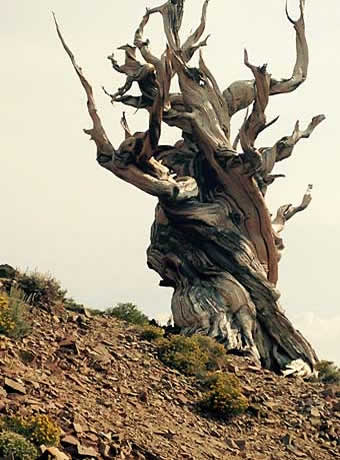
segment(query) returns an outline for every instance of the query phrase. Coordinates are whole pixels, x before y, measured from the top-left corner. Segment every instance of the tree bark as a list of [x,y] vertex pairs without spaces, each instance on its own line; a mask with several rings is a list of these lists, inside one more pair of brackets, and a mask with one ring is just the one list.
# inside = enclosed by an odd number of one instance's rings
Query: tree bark
[[[290,156],[296,143],[301,139],[309,137],[316,126],[324,119],[322,115],[315,117],[306,130],[301,131],[297,122],[291,136],[283,138],[270,148],[257,148],[255,144],[260,133],[274,123],[267,123],[265,111],[272,95],[291,91],[306,79],[308,64],[308,49],[304,30],[304,1],[300,0],[301,17],[296,21],[291,20],[297,35],[297,61],[291,78],[279,81],[272,78],[265,66],[257,67],[251,64],[245,50],[245,64],[253,74],[254,80],[233,84],[223,94],[203,59],[200,47],[208,45],[206,40],[199,42],[205,30],[208,0],[203,3],[201,23],[191,36],[181,45],[179,33],[183,15],[184,1],[170,0],[160,7],[147,11],[135,34],[134,46],[123,46],[126,56],[125,64],[120,67],[113,55],[109,57],[114,69],[127,75],[127,84],[111,96],[112,101],[147,109],[150,115],[149,130],[132,134],[124,115],[122,122],[126,138],[116,150],[107,138],[96,109],[92,88],[67,45],[56,22],[58,35],[87,94],[89,113],[93,122],[93,129],[84,131],[96,142],[98,163],[117,176],[157,198],[158,202],[148,250],[148,266],[161,276],[160,284],[174,289],[171,306],[175,325],[185,334],[206,334],[223,343],[228,351],[248,355],[268,369],[307,376],[313,372],[317,357],[312,347],[288,320],[279,304],[280,295],[277,289],[278,265],[284,245],[281,234],[287,221],[294,215],[308,206],[311,200],[309,188],[300,206],[282,205],[273,221],[265,202],[265,196],[270,185],[280,174],[272,175],[275,164]],[[168,46],[161,58],[155,58],[143,36],[150,14],[161,12]],[[163,121],[182,130],[182,139],[173,146],[158,145]],[[239,110],[253,103],[253,110],[247,114],[235,143],[231,143],[230,118]],[[178,78],[181,92],[176,94],[169,93],[171,80],[176,74]],[[190,68],[188,64],[196,50],[200,50],[199,68]],[[140,86],[141,97],[126,94],[134,81]],[[136,47],[144,59],[144,64],[137,60]],[[240,140],[242,152],[235,151]]]

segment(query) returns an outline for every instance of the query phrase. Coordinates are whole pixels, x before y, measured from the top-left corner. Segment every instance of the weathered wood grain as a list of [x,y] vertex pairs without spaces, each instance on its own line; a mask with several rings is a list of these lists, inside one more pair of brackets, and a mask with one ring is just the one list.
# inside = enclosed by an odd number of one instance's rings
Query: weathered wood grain
[[[321,115],[314,118],[306,130],[301,130],[297,122],[292,135],[280,139],[273,147],[256,147],[259,134],[278,120],[267,123],[265,112],[271,96],[293,91],[306,79],[308,67],[308,49],[305,33],[304,13],[305,1],[300,0],[300,17],[296,22],[287,15],[296,32],[296,62],[291,79],[274,80],[265,67],[251,65],[245,51],[245,65],[253,72],[254,80],[236,82],[223,92],[203,59],[202,47],[207,46],[207,39],[200,41],[205,30],[209,0],[203,2],[201,21],[195,31],[181,44],[180,32],[184,9],[184,0],[170,0],[159,7],[147,10],[134,35],[134,46],[124,44],[125,64],[119,65],[113,53],[109,58],[114,70],[125,74],[127,78],[125,85],[112,94],[105,90],[113,102],[148,110],[150,115],[148,130],[132,134],[124,114],[121,122],[126,139],[115,149],[106,135],[96,108],[92,88],[65,41],[56,22],[57,32],[87,95],[87,107],[94,126],[85,132],[96,142],[98,163],[117,176],[158,199],[149,248],[147,252],[148,266],[161,276],[161,285],[173,288],[172,309],[174,321],[184,334],[207,334],[224,343],[227,350],[252,356],[255,361],[270,369],[293,372],[304,376],[312,374],[317,357],[312,347],[288,320],[279,304],[280,295],[277,289],[278,265],[284,245],[282,235],[286,221],[310,205],[310,186],[300,206],[282,205],[273,220],[265,202],[266,189],[282,174],[272,174],[276,163],[290,157],[297,142],[308,137],[325,117]],[[167,47],[160,59],[154,56],[144,35],[150,16],[156,12],[162,15]],[[173,146],[158,145],[163,122],[181,129],[183,137]],[[235,142],[231,141],[230,122],[232,115],[253,104],[253,109],[247,113]],[[199,68],[189,67],[190,59],[200,49]],[[177,77],[181,93],[170,93],[171,80]],[[134,83],[138,84],[141,96],[130,96],[128,92]],[[240,141],[242,151],[236,151]]]

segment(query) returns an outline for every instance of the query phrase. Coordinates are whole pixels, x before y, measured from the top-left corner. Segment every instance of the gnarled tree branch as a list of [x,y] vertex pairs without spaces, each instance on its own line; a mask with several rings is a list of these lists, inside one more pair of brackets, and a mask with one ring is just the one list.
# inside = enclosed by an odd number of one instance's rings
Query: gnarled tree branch
[[294,67],[292,76],[288,79],[279,80],[271,79],[271,89],[270,94],[272,95],[292,92],[306,80],[308,71],[309,59],[309,53],[305,30],[304,12],[305,6],[305,0],[300,0],[300,18],[295,21],[289,16],[288,7],[288,3],[286,3],[286,13],[289,20],[293,25],[296,32],[296,62]]
[[[63,38],[55,14],[54,19],[58,36],[78,76],[87,96],[87,105],[89,114],[93,122],[93,128],[85,131],[97,145],[97,159],[100,165],[122,179],[128,182],[147,193],[161,198],[180,201],[190,199],[198,194],[197,184],[194,178],[187,177],[177,181],[172,178],[167,168],[158,163],[155,159],[151,158],[150,151],[156,148],[160,133],[158,132],[160,125],[156,120],[163,111],[160,107],[168,90],[167,82],[162,82],[161,86],[162,90],[157,92],[157,96],[151,114],[149,131],[126,139],[116,152],[106,134],[96,108],[92,87],[84,75],[73,54]],[[148,161],[149,171],[145,172],[137,166],[138,151],[143,153],[143,164]]]
[[279,234],[284,230],[287,221],[295,215],[300,212],[306,209],[310,204],[312,200],[311,192],[313,187],[311,184],[308,187],[306,192],[303,197],[301,204],[297,206],[293,206],[292,204],[282,205],[278,210],[275,218],[273,219],[272,224],[275,240],[276,245],[279,252],[279,256],[280,258],[280,253],[284,248],[283,240]]
[[153,14],[159,12],[163,16],[164,29],[168,42],[169,46],[174,49],[179,49],[180,47],[179,31],[182,24],[184,5],[185,0],[168,0],[167,2],[159,7],[147,9],[147,15]]
[[143,40],[144,29],[149,20],[149,14],[144,15],[140,24],[138,28],[135,33],[134,41],[134,45],[139,49],[145,61],[155,66],[156,69],[160,65],[160,61],[157,57],[152,54],[149,48],[149,40]]
[[93,123],[93,128],[89,130],[84,130],[86,134],[90,135],[92,140],[97,144],[98,155],[107,155],[107,158],[111,158],[115,151],[107,136],[103,127],[99,116],[98,115],[92,88],[83,73],[81,67],[79,67],[72,52],[66,43],[61,33],[55,14],[53,13],[54,20],[58,36],[65,50],[69,57],[74,68],[87,95],[87,103],[88,111]]
[[[138,108],[145,108],[150,111],[151,106],[156,93],[156,87],[150,76],[153,68],[156,69],[158,76],[164,72],[162,60],[153,55],[149,46],[149,41],[143,38],[145,27],[149,20],[150,14],[160,12],[166,16],[173,7],[168,2],[160,7],[147,11],[135,33],[134,44],[140,51],[144,59],[151,66],[142,66],[135,58],[135,53],[133,56],[133,66],[126,61],[125,66],[119,66],[114,59],[113,68],[119,72],[127,74],[127,80],[125,85],[112,95],[103,89],[110,97],[112,102],[115,101]],[[170,94],[165,104],[166,111],[163,115],[164,121],[171,126],[176,126],[188,134],[192,131],[186,115],[183,115],[185,111],[182,94]],[[205,0],[202,11],[201,23],[196,30],[187,40],[181,48],[181,58],[185,64],[190,60],[196,50],[206,45],[206,39],[197,44],[205,29],[207,8],[209,0]],[[134,80],[137,82],[142,92],[142,97],[129,96],[125,95],[127,91],[131,86]],[[229,132],[229,122],[228,111],[222,96],[220,104],[224,105],[224,117],[227,121],[224,123],[226,132]],[[169,46],[175,50],[173,40],[169,40]],[[167,28],[171,26],[169,21],[165,21]],[[176,72],[173,69],[172,78]],[[146,69],[150,74],[145,73]],[[176,7],[180,8],[179,3]],[[125,46],[132,49],[129,45]],[[216,82],[213,83],[217,86]]]
[[267,73],[265,65],[261,67],[257,67],[249,63],[247,49],[244,52],[244,62],[247,67],[250,68],[255,77],[256,91],[256,98],[251,115],[247,118],[240,131],[240,140],[242,148],[244,152],[251,152],[255,150],[254,144],[256,139],[260,132],[264,130],[266,126],[266,119],[265,112],[269,99],[269,95],[270,75]]
[[181,115],[190,120],[196,140],[198,144],[209,158],[209,162],[215,163],[214,156],[218,153],[225,154],[229,157],[234,155],[229,139],[226,134],[226,127],[223,119],[226,114],[221,111],[221,105],[223,101],[218,89],[215,81],[206,67],[202,58],[200,60],[200,69],[190,69],[177,52],[173,49],[173,64],[178,74],[180,87],[183,97],[183,101],[186,111]]
[[125,45],[118,48],[125,51],[125,64],[121,66],[118,65],[113,53],[108,58],[111,62],[114,69],[120,73],[123,73],[127,75],[126,83],[113,94],[108,93],[104,88],[105,93],[109,95],[111,99],[111,102],[123,100],[124,96],[132,86],[133,82],[137,82],[139,86],[142,96],[137,98],[137,105],[146,102],[148,106],[151,106],[153,101],[157,94],[156,77],[156,70],[161,71],[161,61],[155,58],[155,63],[156,65],[149,63],[142,65],[136,58],[136,48],[129,45]]
[[[289,17],[287,5],[286,10],[289,21],[293,24],[296,32],[296,61],[292,75],[289,79],[277,80],[271,77],[270,86],[270,95],[282,94],[294,91],[297,88],[306,80],[308,71],[309,57],[308,44],[306,39],[304,18],[305,0],[300,0],[300,17],[296,22]],[[237,81],[232,84],[222,93],[228,105],[230,116],[247,107],[253,102],[256,97],[255,86],[254,80],[247,80],[243,81]]]
[[210,0],[205,0],[203,5],[202,12],[201,21],[198,27],[188,38],[185,42],[182,47],[182,56],[185,62],[189,62],[196,50],[202,47],[207,45],[207,41],[209,37],[209,35],[202,41],[198,43],[204,32],[205,31],[207,15],[207,8]]
[[319,115],[314,117],[311,122],[305,130],[300,130],[299,122],[296,123],[293,133],[289,136],[284,137],[279,140],[273,147],[269,148],[261,148],[260,150],[262,157],[263,162],[261,172],[262,177],[265,178],[272,172],[276,162],[278,162],[288,158],[291,156],[295,146],[301,139],[310,137],[314,130],[321,122],[325,120],[325,115]]

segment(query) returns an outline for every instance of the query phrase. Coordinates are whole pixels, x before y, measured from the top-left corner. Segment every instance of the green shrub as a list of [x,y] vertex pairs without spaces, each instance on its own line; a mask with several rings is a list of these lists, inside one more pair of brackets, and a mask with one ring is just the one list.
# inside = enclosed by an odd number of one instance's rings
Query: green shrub
[[227,418],[234,415],[238,415],[244,413],[248,407],[248,400],[242,393],[240,383],[237,377],[226,373],[214,373],[206,380],[206,384],[208,390],[199,403],[199,405],[202,409],[207,411],[216,416],[223,418]]
[[137,306],[131,303],[119,303],[116,307],[112,307],[105,312],[110,316],[112,316],[124,321],[135,324],[140,325],[147,325],[149,320],[147,316],[140,311]]
[[64,307],[68,310],[77,313],[83,313],[85,308],[83,304],[80,304],[76,302],[73,298],[68,298],[64,300]]
[[61,288],[60,283],[49,274],[43,274],[36,272],[19,274],[17,278],[17,285],[24,293],[24,300],[25,302],[35,306],[52,306],[59,302],[64,302],[66,291]]
[[88,308],[89,313],[93,316],[103,316],[105,313],[105,311],[98,309]]
[[159,358],[167,365],[174,368],[187,375],[197,375],[195,376],[205,375],[207,371],[220,369],[228,361],[224,347],[211,338],[203,336],[195,335],[191,337],[187,337],[179,335],[166,339],[160,340],[158,344],[158,350]]
[[9,279],[14,279],[17,273],[17,272],[14,268],[7,264],[1,264],[0,267],[0,278]]
[[72,298],[66,298],[63,302],[63,304],[66,310],[76,313],[78,313],[82,314],[86,311],[92,316],[101,316],[105,313],[103,310],[95,309],[86,306],[77,302]]
[[164,330],[161,328],[156,326],[150,325],[146,325],[148,326],[142,326],[140,334],[140,337],[144,340],[153,341],[159,339],[161,339],[164,335]]
[[25,305],[23,301],[21,292],[17,289],[12,288],[10,294],[0,294],[0,333],[9,337],[16,338],[22,338],[30,332],[31,328],[25,317],[26,311]]
[[12,432],[4,431],[0,433],[0,454],[1,458],[7,458],[13,460],[34,460],[38,457],[38,453],[36,448],[31,442],[26,439],[22,435]]
[[16,283],[15,278],[16,277],[18,272],[12,267],[6,264],[2,264],[1,266],[0,264],[0,292],[2,291],[6,293],[9,293],[13,285]]
[[0,295],[0,333],[5,335],[9,335],[15,328],[15,324],[12,318],[11,312],[10,310],[8,296],[4,294]]
[[29,424],[31,432],[30,439],[37,445],[41,445],[43,444],[49,447],[59,445],[60,441],[60,437],[61,431],[59,427],[46,415],[37,415],[30,420]]
[[24,418],[20,417],[12,416],[5,416],[0,419],[0,430],[13,432],[17,434],[19,434],[27,438],[29,438],[29,437],[31,433],[28,425]]
[[226,366],[227,362],[227,356],[226,351],[223,345],[219,344],[216,340],[208,336],[195,335],[194,338],[198,343],[200,348],[208,353],[208,360],[206,364],[206,370],[211,371],[219,370]]
[[3,417],[0,421],[0,429],[16,433],[23,436],[36,445],[39,446],[43,444],[49,447],[59,445],[61,432],[59,427],[46,415],[39,415],[27,418],[11,416],[13,417]]
[[317,362],[316,369],[319,373],[318,378],[318,380],[324,383],[333,384],[340,384],[340,369],[332,362],[323,360],[318,363]]

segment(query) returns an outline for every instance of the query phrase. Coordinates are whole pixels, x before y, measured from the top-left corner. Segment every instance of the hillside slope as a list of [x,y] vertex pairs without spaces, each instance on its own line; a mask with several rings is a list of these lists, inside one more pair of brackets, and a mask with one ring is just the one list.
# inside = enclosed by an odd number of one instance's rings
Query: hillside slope
[[246,414],[225,422],[205,417],[196,409],[195,403],[201,396],[194,380],[166,367],[158,360],[155,345],[140,339],[137,331],[113,318],[72,313],[65,310],[48,312],[34,307],[29,315],[33,325],[32,334],[18,342],[0,336],[0,414],[17,415],[48,414],[63,430],[60,450],[73,459],[87,458],[108,459],[112,458],[133,459],[236,459],[269,460],[302,458],[319,460],[340,458],[340,388],[279,377],[268,371],[258,369],[243,357],[230,357],[229,371],[236,374],[242,382],[244,392],[250,399],[250,409]]

